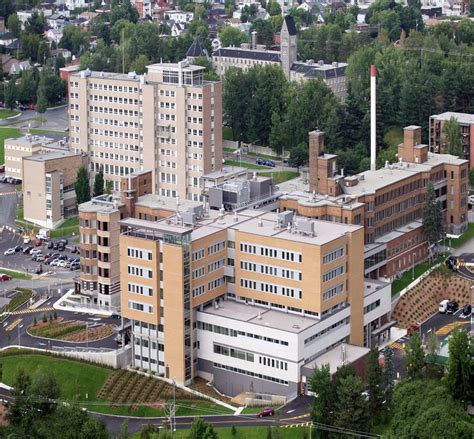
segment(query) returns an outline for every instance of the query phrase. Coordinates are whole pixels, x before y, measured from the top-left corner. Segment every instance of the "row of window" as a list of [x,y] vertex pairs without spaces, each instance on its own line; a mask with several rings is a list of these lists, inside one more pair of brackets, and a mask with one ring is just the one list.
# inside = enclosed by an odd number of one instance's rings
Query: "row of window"
[[208,283],[208,291],[210,291],[219,287],[225,284],[225,279],[224,277],[220,277],[220,278],[215,279]]
[[128,274],[129,274],[146,278],[152,278],[152,270],[147,269],[142,267],[132,265],[128,265]]
[[135,345],[137,346],[141,346],[145,348],[147,348],[151,347],[152,350],[157,350],[163,352],[164,352],[164,344],[152,341],[150,341],[146,339],[142,339],[135,337]]
[[140,127],[138,122],[131,122],[114,119],[98,118],[94,117],[90,117],[89,120],[90,123],[100,124],[107,125],[124,127],[131,128],[138,128]]
[[336,267],[335,268],[328,271],[323,274],[323,282],[327,282],[343,274],[345,270],[344,269],[344,265],[340,265]]
[[[136,99],[131,99],[119,97],[114,96],[114,97],[110,96],[94,95],[90,95],[89,97],[89,101],[104,102],[115,103],[129,105],[138,105],[140,100]],[[140,106],[142,104],[141,100],[140,102]]]
[[336,249],[328,253],[323,256],[323,264],[326,264],[335,260],[345,255],[344,247],[342,247],[337,249]]
[[133,116],[137,117],[139,116],[139,112],[135,110],[120,109],[98,106],[89,106],[89,110],[90,112],[94,112],[108,114],[122,115],[129,116]]
[[325,301],[330,299],[340,294],[345,291],[344,285],[343,283],[338,285],[337,285],[329,289],[323,293],[323,300]]
[[205,254],[205,250],[203,249],[198,249],[192,253],[192,261],[200,260],[200,259],[204,258]]
[[127,253],[129,257],[138,258],[138,259],[147,260],[152,260],[152,252],[136,248],[128,247],[127,249]]
[[254,354],[252,353],[228,347],[214,343],[214,347],[213,349],[214,353],[227,356],[234,358],[251,362],[254,362]]
[[221,241],[219,242],[214,244],[208,247],[208,255],[211,255],[216,253],[225,249],[225,241]]
[[205,291],[205,287],[204,285],[200,285],[194,288],[193,287],[192,293],[192,297],[196,297],[203,294]]
[[287,371],[288,369],[288,364],[287,362],[272,358],[268,357],[259,356],[259,364],[261,364],[268,367],[276,368]]
[[[97,90],[110,91],[122,93],[122,92],[127,93],[138,93],[138,89],[137,87],[110,85],[100,82],[94,83],[96,82],[89,82],[89,90]],[[71,82],[71,88],[72,86],[73,82]],[[73,83],[77,84],[77,82]]]
[[277,344],[280,344],[284,346],[288,346],[288,342],[286,341],[276,339],[269,337],[259,335],[242,331],[231,329],[220,326],[198,321],[197,324],[198,329],[221,334],[223,335],[235,337],[244,336],[249,338],[261,340]]
[[153,289],[147,286],[145,286],[138,284],[128,282],[128,291],[132,293],[139,294],[147,296],[152,296],[153,294]]
[[340,326],[347,325],[349,324],[350,319],[351,318],[348,317],[336,322],[330,326],[304,340],[304,344],[306,345],[313,342],[314,341],[318,338],[324,335]]
[[302,291],[298,289],[261,282],[245,279],[240,279],[240,286],[244,288],[251,289],[255,291],[260,291],[268,293],[276,294],[298,299],[302,299]]
[[148,304],[129,300],[128,303],[128,308],[132,310],[149,313],[153,313],[153,306]]
[[374,302],[364,307],[364,314],[366,314],[372,311],[378,307],[379,307],[381,303],[380,299],[379,299]]
[[105,136],[121,138],[132,139],[138,140],[140,135],[131,133],[125,132],[121,132],[105,130],[95,128],[91,128],[90,130],[90,134],[101,135]]
[[240,261],[240,268],[244,270],[255,272],[259,272],[263,274],[271,275],[294,280],[302,280],[302,272],[293,270],[277,266],[273,266],[244,261]]
[[281,259],[294,262],[302,262],[302,253],[293,252],[282,249],[276,249],[271,247],[259,246],[252,244],[244,243],[240,243],[240,251],[246,253],[254,254],[258,254],[262,256],[274,258]]
[[214,367],[217,368],[226,370],[258,378],[264,380],[273,382],[284,385],[288,385],[288,381],[273,377],[257,373],[251,371],[247,371],[242,369],[226,365],[223,365],[218,363],[214,363]]
[[210,273],[219,269],[223,267],[225,262],[225,259],[221,259],[208,264],[208,273]]
[[103,158],[111,160],[116,160],[122,162],[128,162],[126,161],[134,162],[138,163],[140,160],[139,156],[134,157],[130,155],[115,154],[106,152],[105,153],[101,151],[91,151],[93,155],[93,157],[99,158]]
[[138,145],[135,145],[126,143],[116,142],[112,142],[94,139],[90,139],[89,141],[89,145],[91,146],[102,147],[108,148],[123,149],[127,151],[138,151],[140,150]]

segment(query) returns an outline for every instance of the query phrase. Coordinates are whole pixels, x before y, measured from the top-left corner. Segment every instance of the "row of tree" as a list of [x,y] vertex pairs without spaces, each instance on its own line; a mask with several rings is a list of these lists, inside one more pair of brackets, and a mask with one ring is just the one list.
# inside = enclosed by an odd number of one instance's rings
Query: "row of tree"
[[[91,199],[91,190],[89,182],[89,175],[87,170],[84,166],[78,169],[75,185],[76,201],[78,205],[88,201]],[[113,185],[112,181],[105,181],[104,178],[103,171],[101,170],[95,174],[92,195],[95,197],[104,194],[104,193],[108,194],[112,193]]]
[[331,377],[328,364],[315,369],[310,381],[311,391],[315,394],[311,414],[314,425],[323,431],[323,437],[328,437],[326,432],[329,425],[341,432],[348,430],[368,433],[373,426],[381,423],[386,424],[390,419],[394,438],[430,438],[435,437],[458,438],[470,438],[474,433],[474,428],[464,408],[474,396],[474,339],[467,331],[457,330],[451,336],[449,342],[449,357],[444,381],[435,378],[443,374],[439,364],[439,343],[434,332],[428,339],[428,355],[425,355],[419,334],[415,333],[410,338],[405,348],[405,365],[407,379],[394,387],[394,373],[391,347],[386,347],[383,352],[383,361],[381,362],[377,348],[373,348],[369,353],[366,365],[365,382],[357,376],[352,366],[343,366]]
[[40,72],[35,68],[22,72],[21,80],[17,82],[17,78],[13,77],[0,89],[0,100],[4,102],[6,106],[11,109],[15,107],[17,102],[24,104],[36,104],[37,111],[41,113],[45,111],[47,107],[63,102],[67,92],[67,83],[58,76],[54,69],[45,66]]

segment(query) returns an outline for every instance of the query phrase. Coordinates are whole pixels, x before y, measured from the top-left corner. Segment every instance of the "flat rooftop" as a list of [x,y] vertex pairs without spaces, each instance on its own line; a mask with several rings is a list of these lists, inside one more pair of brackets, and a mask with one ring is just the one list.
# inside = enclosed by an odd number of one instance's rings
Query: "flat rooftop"
[[364,297],[366,297],[383,288],[389,287],[391,285],[389,282],[385,282],[377,280],[365,278],[364,281]]
[[449,120],[453,117],[457,119],[459,123],[474,124],[474,114],[463,113],[453,112],[447,112],[436,115],[433,115],[430,117],[436,120],[442,120],[444,121]]
[[203,310],[199,312],[227,318],[256,325],[275,329],[292,333],[299,333],[314,325],[320,324],[320,320],[312,318],[285,312],[252,305],[248,305],[231,300],[225,300],[219,302],[218,308],[212,305],[207,306]]
[[54,142],[54,139],[43,136],[33,135],[28,134],[17,138],[13,138],[5,139],[5,143],[8,143],[23,144],[31,146],[31,145],[42,144],[53,142]]
[[387,243],[395,239],[400,237],[409,232],[417,229],[422,227],[422,220],[417,220],[396,229],[377,238],[375,240],[376,243]]
[[[136,203],[136,206],[147,207],[153,209],[161,209],[176,212],[177,206],[177,202],[175,198],[163,197],[158,195],[152,194],[146,194],[139,197]],[[203,202],[198,202],[185,199],[179,199],[179,211],[185,211],[194,207],[201,206]]]
[[92,213],[95,212],[110,213],[118,210],[119,207],[124,205],[121,201],[117,199],[113,200],[107,200],[108,196],[101,195],[103,196],[96,197],[89,201],[84,203],[80,204],[78,208],[79,212],[88,212]]
[[146,66],[149,73],[153,71],[161,71],[170,70],[177,71],[181,70],[184,72],[195,72],[204,71],[206,67],[190,64],[186,61],[182,61],[177,63],[157,63]]
[[87,77],[97,79],[123,80],[127,81],[138,82],[140,81],[140,75],[132,75],[128,73],[124,74],[120,73],[109,72],[97,71],[92,71],[87,69],[78,72],[72,73],[70,77]]
[[433,168],[445,164],[453,164],[460,165],[467,162],[467,161],[448,154],[440,154],[428,153],[428,160],[422,163],[409,163],[405,162],[392,164],[387,167],[381,168],[374,171],[370,170],[357,174],[358,182],[355,186],[350,187],[344,185],[344,190],[346,194],[355,195],[371,194],[383,188],[404,180],[422,172],[428,172]]
[[66,159],[74,157],[79,157],[82,155],[68,151],[55,151],[53,152],[46,152],[23,158],[25,159],[23,160],[42,162],[59,159]]
[[315,359],[304,365],[305,369],[312,372],[313,369],[328,364],[330,368],[330,373],[333,374],[344,364],[349,364],[365,356],[370,350],[370,349],[349,344],[344,343],[324,353]]
[[212,172],[204,175],[201,178],[205,180],[213,180],[223,178],[232,178],[237,177],[244,174],[246,174],[250,171],[246,168],[237,167],[226,165],[224,165],[221,170]]

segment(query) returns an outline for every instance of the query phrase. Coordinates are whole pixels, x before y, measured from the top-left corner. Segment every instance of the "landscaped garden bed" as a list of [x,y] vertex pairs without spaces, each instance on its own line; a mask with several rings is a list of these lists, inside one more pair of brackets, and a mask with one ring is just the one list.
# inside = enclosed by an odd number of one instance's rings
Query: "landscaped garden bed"
[[413,323],[419,324],[427,319],[437,312],[439,304],[443,299],[456,300],[460,306],[470,303],[470,296],[471,282],[450,272],[443,265],[400,298],[392,314],[393,320],[397,321],[398,326],[404,328]]
[[112,335],[115,331],[115,325],[102,325],[87,329],[85,323],[81,321],[64,321],[63,319],[53,320],[48,320],[44,317],[42,322],[36,323],[29,327],[28,332],[33,336],[77,342],[95,341]]

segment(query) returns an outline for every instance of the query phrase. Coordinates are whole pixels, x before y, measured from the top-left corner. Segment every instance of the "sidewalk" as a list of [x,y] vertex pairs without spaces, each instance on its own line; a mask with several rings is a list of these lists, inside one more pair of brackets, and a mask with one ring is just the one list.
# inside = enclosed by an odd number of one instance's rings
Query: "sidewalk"
[[379,345],[379,350],[383,350],[386,346],[391,344],[395,342],[402,337],[406,335],[407,335],[407,330],[402,328],[392,327],[390,331],[391,336],[389,340],[387,340]]

